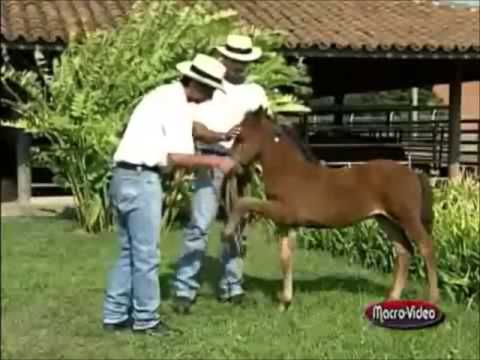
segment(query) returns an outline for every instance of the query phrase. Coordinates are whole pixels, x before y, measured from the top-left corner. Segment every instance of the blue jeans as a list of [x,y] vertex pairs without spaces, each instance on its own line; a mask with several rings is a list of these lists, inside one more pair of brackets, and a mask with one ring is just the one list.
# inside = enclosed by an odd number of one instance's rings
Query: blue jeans
[[114,168],[109,190],[111,201],[116,214],[120,252],[118,259],[109,275],[105,295],[103,313],[105,324],[114,324],[130,318],[130,309],[134,329],[145,329],[156,325],[160,321],[157,312],[160,302],[160,290],[158,273],[159,261],[159,249],[162,202],[162,194],[161,180],[158,174],[148,171],[129,170]]
[[[196,177],[194,181],[194,192],[191,207],[191,214],[190,221],[185,229],[181,252],[177,264],[177,268],[173,278],[173,287],[175,295],[181,297],[186,297],[193,300],[200,285],[198,279],[202,261],[206,250],[209,227],[216,218],[219,206],[219,201],[218,197],[223,179],[223,173],[218,170],[201,169],[196,172]],[[219,297],[224,299],[243,293],[242,284],[242,270],[243,262],[240,256],[231,252],[222,242],[220,258],[221,266],[221,275],[219,285]]]

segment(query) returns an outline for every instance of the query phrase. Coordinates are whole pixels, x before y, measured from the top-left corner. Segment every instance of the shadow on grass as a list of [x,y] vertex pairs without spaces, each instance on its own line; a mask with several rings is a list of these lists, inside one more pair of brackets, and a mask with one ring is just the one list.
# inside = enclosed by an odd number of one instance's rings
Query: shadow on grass
[[[219,259],[211,256],[205,256],[203,259],[201,269],[196,279],[200,285],[199,293],[205,293],[205,287],[211,288],[215,291],[217,291],[221,268]],[[176,270],[176,263],[177,259],[173,259],[168,265],[169,272],[163,271],[159,278],[160,280],[160,285],[162,293],[162,299],[166,300],[172,298],[172,283],[174,274]]]
[[59,218],[67,220],[76,220],[77,217],[76,210],[74,207],[70,206],[66,206],[58,215]]
[[60,210],[49,207],[38,207],[38,210],[46,214],[50,214],[60,220],[65,220],[76,221],[77,219],[76,210],[74,207],[70,206],[66,206],[60,211],[58,211]]
[[[329,291],[339,291],[351,293],[366,293],[370,295],[381,297],[385,296],[389,288],[366,278],[349,275],[326,275],[324,276],[319,276],[313,279],[296,279],[294,276],[294,288],[296,293],[316,293],[320,294]],[[257,290],[261,291],[275,302],[277,301],[277,292],[281,290],[282,286],[281,279],[267,279],[245,274],[245,290]]]
[[[294,284],[295,292],[308,293],[316,293],[320,294],[327,291],[339,291],[351,293],[366,293],[370,295],[382,297],[386,295],[388,287],[364,277],[352,275],[330,274],[331,275],[318,276],[307,279],[298,278],[294,276]],[[244,276],[244,287],[245,291],[260,291],[275,302],[277,301],[276,294],[282,287],[281,278],[274,279],[264,278],[245,273]],[[202,267],[198,279],[202,290],[206,285],[217,291],[221,268],[219,260],[211,256],[205,256],[202,263]],[[175,269],[175,262],[169,263],[169,272],[161,274],[160,279],[162,294],[162,298],[167,299],[171,297],[171,283]],[[204,293],[204,291],[200,290],[198,291]]]

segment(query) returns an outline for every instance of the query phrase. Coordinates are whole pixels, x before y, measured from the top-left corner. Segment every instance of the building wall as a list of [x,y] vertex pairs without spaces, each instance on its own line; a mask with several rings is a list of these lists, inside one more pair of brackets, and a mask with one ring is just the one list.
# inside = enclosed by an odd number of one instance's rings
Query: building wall
[[[462,119],[480,119],[480,81],[474,82],[464,82],[462,85]],[[448,84],[438,84],[433,87],[433,90],[444,102],[447,106],[449,103],[449,88]]]
[[[464,82],[462,85],[462,105],[461,103],[462,120],[480,120],[480,82]],[[462,123],[462,130],[476,130],[476,133],[462,134],[462,140],[467,141],[479,141],[479,123]],[[449,86],[444,84],[434,86],[433,91],[442,99],[445,104],[449,105]],[[471,151],[480,152],[478,145],[468,144],[461,144],[462,151]],[[478,155],[468,155],[464,154],[462,157],[462,161],[474,162],[478,162]]]

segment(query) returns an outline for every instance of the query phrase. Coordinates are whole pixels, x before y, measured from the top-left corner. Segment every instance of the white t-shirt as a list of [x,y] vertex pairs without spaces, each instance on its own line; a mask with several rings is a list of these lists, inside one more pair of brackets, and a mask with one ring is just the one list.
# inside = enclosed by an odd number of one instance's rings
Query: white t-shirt
[[187,100],[183,86],[179,81],[169,84],[160,86],[147,93],[134,110],[131,116],[127,127],[119,145],[114,155],[114,162],[124,161],[134,164],[152,166],[167,166],[167,155],[171,153],[194,154],[194,145],[192,133],[193,121],[193,107]]
[[[242,121],[247,112],[257,110],[259,106],[268,107],[268,99],[264,90],[261,86],[255,83],[247,83],[236,85],[224,81],[224,85],[226,93],[216,90],[211,100],[196,105],[195,109],[194,121],[202,123],[211,130],[221,132],[226,132]],[[219,143],[228,148],[232,146],[233,141]]]

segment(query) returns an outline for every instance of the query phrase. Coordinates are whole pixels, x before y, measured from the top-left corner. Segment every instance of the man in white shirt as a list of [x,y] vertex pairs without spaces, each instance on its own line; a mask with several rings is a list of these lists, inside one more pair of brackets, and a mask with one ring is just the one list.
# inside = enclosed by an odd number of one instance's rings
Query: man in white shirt
[[[255,110],[260,106],[268,107],[268,100],[264,89],[258,84],[245,82],[246,78],[245,74],[248,64],[258,59],[261,55],[261,49],[253,46],[252,41],[249,36],[229,35],[225,45],[217,48],[221,56],[221,60],[227,69],[224,82],[225,92],[215,91],[212,100],[200,104],[197,108],[195,119],[204,124],[210,129],[222,132],[240,123],[247,112]],[[219,201],[218,196],[224,177],[221,172],[204,169],[200,169],[196,174],[191,210],[191,219],[185,230],[182,249],[177,263],[177,267],[173,280],[175,310],[179,313],[188,313],[196,297],[196,293],[200,285],[197,279],[205,252],[209,228],[217,216]],[[221,278],[219,284],[219,300],[224,301],[230,301],[235,304],[240,303],[243,297],[242,280],[242,263],[241,254],[234,254],[222,241],[221,260]],[[227,153],[233,141],[224,141],[215,147],[201,146],[202,153]],[[239,233],[237,244],[241,241]]]
[[161,176],[167,167],[183,167],[190,168],[203,167],[216,169],[223,173],[228,173],[235,164],[230,158],[208,155],[194,155],[194,137],[210,143],[225,139],[230,139],[238,133],[238,129],[233,129],[226,133],[220,133],[211,131],[201,124],[193,121],[192,105],[210,99],[215,89],[223,90],[222,82],[226,69],[218,60],[200,53],[190,62],[178,63],[177,68],[183,76],[181,80],[155,88],[144,97],[134,110],[118,147],[114,155],[114,164],[109,192],[112,205],[117,215],[118,238],[120,243],[120,255],[109,276],[105,294],[103,313],[103,321],[105,330],[119,330],[131,327],[136,333],[161,334],[168,332],[169,328],[158,316],[157,311],[161,301],[158,275],[160,230],[162,198]]

